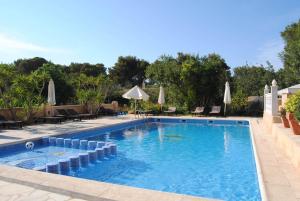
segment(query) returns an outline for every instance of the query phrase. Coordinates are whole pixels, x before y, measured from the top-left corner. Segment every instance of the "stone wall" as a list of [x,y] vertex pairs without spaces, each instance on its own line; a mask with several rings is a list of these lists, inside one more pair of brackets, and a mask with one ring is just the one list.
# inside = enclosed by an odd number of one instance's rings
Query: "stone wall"
[[[89,109],[90,108],[87,108],[83,105],[66,105],[56,106],[44,105],[40,107],[40,108],[36,113],[35,117],[50,116],[54,113],[54,115],[57,115],[56,110],[59,109],[73,109],[79,113],[87,113]],[[10,120],[13,119],[10,111],[8,110],[10,109],[0,109],[0,114]],[[102,104],[103,107],[109,109],[114,109],[113,105],[111,104]],[[16,114],[20,114],[23,112],[23,108],[19,107],[17,108],[15,108],[15,111],[18,113]],[[95,106],[93,109],[92,107],[90,112],[95,112],[96,110]]]

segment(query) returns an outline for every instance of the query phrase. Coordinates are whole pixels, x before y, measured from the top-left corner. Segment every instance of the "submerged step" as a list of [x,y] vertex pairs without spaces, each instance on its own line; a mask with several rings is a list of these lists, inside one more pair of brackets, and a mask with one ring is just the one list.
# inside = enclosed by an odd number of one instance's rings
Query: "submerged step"
[[97,159],[97,152],[93,150],[89,150],[88,152],[89,160],[90,163],[95,163]]
[[58,163],[47,163],[46,166],[46,172],[51,173],[53,173],[58,174],[59,172],[59,168]]
[[67,175],[69,173],[70,169],[70,161],[67,159],[63,159],[58,161],[60,174]]
[[64,147],[69,148],[71,148],[71,141],[72,143],[71,139],[67,138],[68,139],[64,139]]
[[112,142],[97,141],[91,140],[91,141],[83,139],[84,140],[77,139],[50,137],[43,137],[42,140],[43,145],[50,146],[56,146],[60,147],[65,148],[79,149],[84,150],[83,153],[80,153],[76,156],[72,156],[65,159],[60,159],[56,162],[52,163],[48,163],[44,166],[43,171],[50,173],[54,173],[59,174],[68,175],[70,171],[78,171],[81,167],[85,168],[91,163],[97,163],[97,161],[104,161],[104,159],[117,154],[117,145]]
[[88,144],[88,140],[80,140],[80,144],[79,148],[85,150],[87,149]]
[[95,150],[95,149],[97,145],[97,141],[88,141],[88,150]]
[[71,147],[75,149],[79,149],[80,141],[79,139],[72,139],[71,146]]
[[63,147],[64,147],[64,138],[56,138],[56,146]]
[[80,153],[79,155],[80,165],[81,167],[85,167],[88,166],[89,160],[89,154],[87,153]]
[[80,160],[79,156],[71,156],[70,158],[69,156],[70,164],[70,168],[74,171],[78,170],[80,166]]

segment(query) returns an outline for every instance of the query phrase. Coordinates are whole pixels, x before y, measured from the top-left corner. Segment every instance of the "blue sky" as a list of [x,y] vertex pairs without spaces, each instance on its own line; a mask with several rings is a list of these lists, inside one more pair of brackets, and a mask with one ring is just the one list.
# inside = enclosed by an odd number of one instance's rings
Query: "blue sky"
[[264,64],[267,59],[278,68],[282,66],[277,54],[283,49],[283,42],[279,33],[284,30],[285,26],[300,19],[300,0],[180,0],[123,0],[22,0],[0,0],[0,62],[12,62],[18,58],[28,58],[36,56],[41,56],[56,63],[65,64],[77,62],[104,63],[106,67],[112,66],[119,56],[133,55],[151,62],[163,54],[174,55],[178,52],[192,53],[202,55],[214,52],[220,54],[231,67],[247,64]]

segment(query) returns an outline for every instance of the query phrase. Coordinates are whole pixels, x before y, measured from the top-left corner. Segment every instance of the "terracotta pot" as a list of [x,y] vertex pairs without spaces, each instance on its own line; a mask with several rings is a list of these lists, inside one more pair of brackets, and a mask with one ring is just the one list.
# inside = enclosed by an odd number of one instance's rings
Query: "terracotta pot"
[[283,124],[285,128],[290,128],[289,122],[287,118],[284,116],[282,116],[281,119]]
[[287,113],[287,118],[288,120],[295,119],[294,114],[290,112]]
[[299,123],[296,119],[293,119],[289,120],[290,125],[295,135],[300,135],[300,127]]

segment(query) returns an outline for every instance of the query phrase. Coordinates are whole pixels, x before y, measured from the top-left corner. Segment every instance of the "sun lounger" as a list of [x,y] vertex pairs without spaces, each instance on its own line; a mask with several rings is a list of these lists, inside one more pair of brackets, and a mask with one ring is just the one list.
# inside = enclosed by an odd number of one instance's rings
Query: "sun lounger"
[[203,113],[204,111],[204,107],[196,107],[196,109],[190,113],[194,114],[192,115],[199,115]]
[[209,114],[212,115],[219,115],[221,112],[221,106],[212,106],[212,108]]
[[95,114],[83,113],[79,113],[73,109],[66,109],[67,112],[71,115],[77,115],[85,119],[89,119],[96,118],[96,115]]
[[13,128],[22,128],[23,126],[23,122],[21,121],[17,121],[7,120],[4,116],[0,115],[0,124],[2,127]]
[[96,112],[97,117],[98,116],[105,115],[117,115],[117,112],[113,111],[115,110],[105,108],[102,106],[98,108]]
[[82,117],[78,115],[73,115],[69,114],[66,110],[62,109],[56,109],[56,110],[58,114],[58,115],[55,116],[58,117],[64,117],[66,119],[77,120],[81,121],[82,119]]
[[53,116],[55,117],[40,117],[38,118],[33,122],[38,123],[40,122],[45,123],[56,123],[54,124],[59,123],[63,123],[61,122],[65,120],[65,118],[63,117]]
[[168,115],[171,114],[176,114],[176,107],[169,107],[167,111],[164,111],[164,113]]

